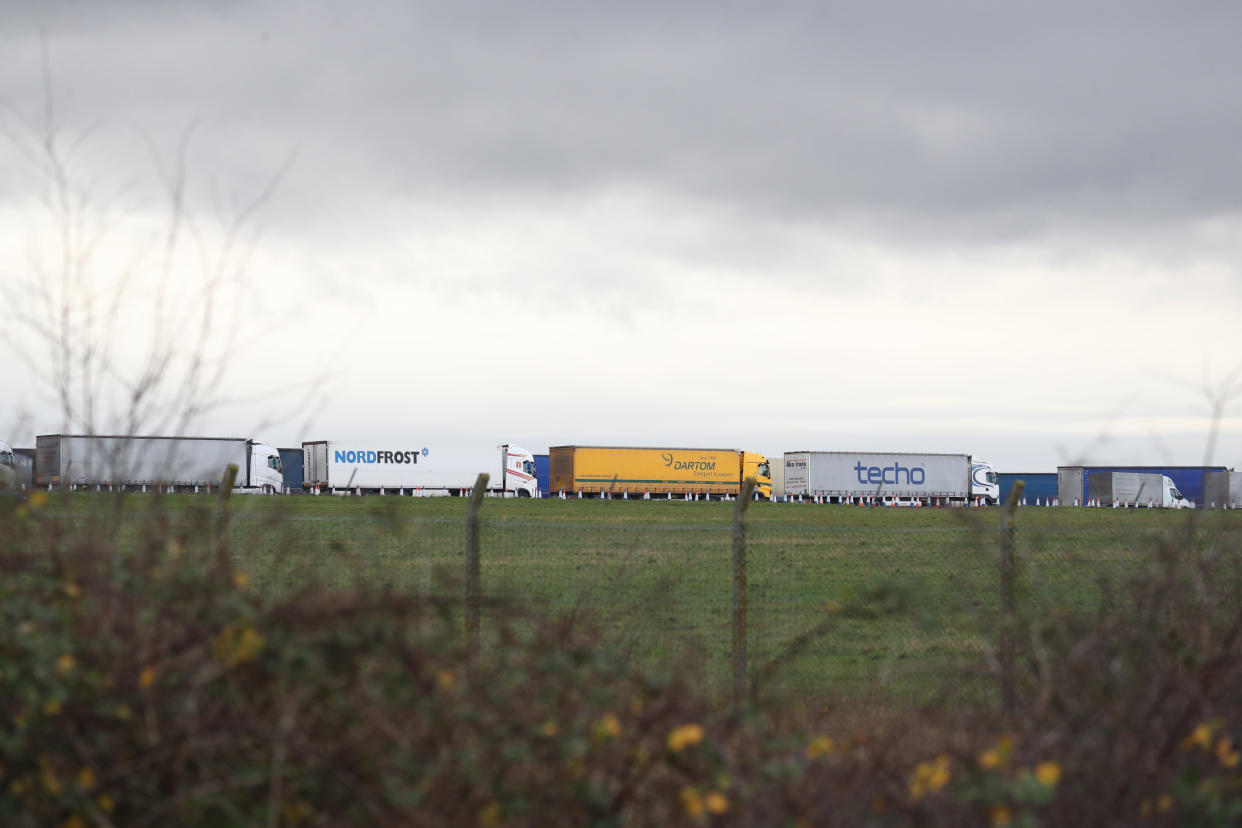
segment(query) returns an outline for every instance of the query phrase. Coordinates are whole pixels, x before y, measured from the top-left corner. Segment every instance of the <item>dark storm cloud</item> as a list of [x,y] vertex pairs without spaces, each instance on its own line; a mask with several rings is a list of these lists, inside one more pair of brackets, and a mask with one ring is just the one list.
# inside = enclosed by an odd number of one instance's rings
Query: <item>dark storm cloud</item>
[[299,201],[373,198],[377,193],[421,199],[571,200],[619,185],[656,190],[796,223],[864,217],[888,234],[986,241],[1038,234],[1054,224],[1123,233],[1235,211],[1242,191],[1242,110],[1235,105],[1242,67],[1233,39],[1242,28],[1242,6],[1223,3],[994,4],[839,4],[329,3],[75,3],[62,0],[10,9],[4,42],[20,70],[0,87],[9,101],[38,93],[37,31],[45,30],[58,83],[79,109],[129,117],[156,131],[203,120],[213,168],[253,174],[297,149],[300,169],[288,183]]

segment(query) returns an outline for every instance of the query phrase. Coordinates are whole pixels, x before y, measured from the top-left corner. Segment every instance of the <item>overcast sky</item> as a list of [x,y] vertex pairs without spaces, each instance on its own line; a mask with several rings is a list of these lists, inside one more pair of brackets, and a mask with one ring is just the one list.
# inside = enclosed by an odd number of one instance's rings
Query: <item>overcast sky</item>
[[[6,2],[1,29],[0,274],[19,310],[41,314],[32,286],[60,278],[62,218],[45,210],[38,141],[50,121],[76,192],[91,198],[74,220],[101,233],[78,238],[83,290],[97,290],[121,383],[151,340],[195,343],[202,280],[223,273],[211,336],[237,344],[217,406],[192,419],[195,434],[255,436],[284,447],[319,438],[425,444],[444,439],[520,443],[538,452],[559,444],[726,446],[762,451],[859,449],[966,452],[992,459],[1001,471],[1050,471],[1066,461],[1191,464],[1204,462],[1213,396],[1242,382],[1242,49],[1242,5],[1227,2],[971,3],[585,3]],[[9,338],[0,424],[15,446],[76,424],[12,349],[23,347],[45,381],[54,360],[29,332]],[[177,254],[164,259],[160,243],[181,145],[188,221]],[[1242,397],[1230,393],[1213,462],[1242,466]],[[152,286],[162,274],[172,286],[162,306]],[[139,273],[118,293],[118,272]]]

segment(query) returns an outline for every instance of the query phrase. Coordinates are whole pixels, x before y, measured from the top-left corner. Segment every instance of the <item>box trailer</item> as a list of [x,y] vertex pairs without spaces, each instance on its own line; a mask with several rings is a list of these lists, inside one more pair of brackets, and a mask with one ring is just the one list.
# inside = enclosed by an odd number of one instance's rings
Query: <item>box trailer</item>
[[734,449],[586,446],[567,445],[550,447],[551,491],[593,496],[606,494],[617,497],[694,495],[712,498],[737,495],[746,477],[755,477],[757,496],[771,499],[771,476],[767,458],[762,454]]
[[74,435],[53,434],[36,436],[35,485],[64,488],[127,489],[137,488],[181,491],[220,487],[227,465],[237,465],[238,471],[234,487],[239,492],[278,493],[282,490],[282,472],[279,452],[269,445],[246,438],[170,436]]
[[1230,471],[1209,472],[1205,477],[1205,488],[1204,505],[1213,508],[1242,508],[1242,473]]
[[787,497],[823,497],[829,502],[853,502],[860,499],[870,499],[951,505],[964,505],[974,497],[984,497],[974,492],[977,485],[987,485],[989,502],[994,502],[999,493],[994,470],[981,460],[978,465],[985,470],[977,474],[976,463],[968,454],[884,452],[794,451],[784,453],[784,489]]
[[1093,500],[1104,506],[1146,506],[1160,508],[1195,508],[1189,499],[1185,498],[1168,476],[1154,473],[1128,472],[1093,472],[1088,477],[1088,500]]
[[396,441],[310,441],[302,443],[304,486],[309,491],[372,494],[386,493],[431,496],[458,495],[472,489],[480,472],[489,474],[488,492],[507,496],[534,497],[538,494],[534,457],[528,450],[513,444],[485,445],[419,444]]

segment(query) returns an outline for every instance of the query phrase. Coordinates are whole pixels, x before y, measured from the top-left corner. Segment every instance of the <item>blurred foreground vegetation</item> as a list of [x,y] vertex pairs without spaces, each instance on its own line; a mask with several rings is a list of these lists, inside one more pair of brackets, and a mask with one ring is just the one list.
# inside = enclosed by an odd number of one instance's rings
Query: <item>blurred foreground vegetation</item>
[[[1235,824],[1242,816],[1242,604],[1242,522],[1224,515],[1028,509],[1018,511],[1020,602],[1011,616],[997,610],[995,509],[981,513],[760,506],[751,509],[752,605],[755,609],[751,698],[736,707],[721,693],[717,662],[728,645],[728,570],[711,568],[728,550],[727,504],[487,502],[483,540],[485,623],[475,649],[463,634],[460,501],[236,499],[225,511],[211,498],[90,498],[40,495],[4,504],[0,524],[0,823],[7,825],[800,825],[1030,825]],[[879,665],[913,661],[912,670],[877,670],[837,685],[869,629],[882,629]],[[1002,711],[995,689],[1000,631],[1014,641],[1016,708]],[[967,638],[924,627],[942,609]],[[714,598],[683,612],[679,596],[702,592]],[[642,641],[662,640],[659,658]]]

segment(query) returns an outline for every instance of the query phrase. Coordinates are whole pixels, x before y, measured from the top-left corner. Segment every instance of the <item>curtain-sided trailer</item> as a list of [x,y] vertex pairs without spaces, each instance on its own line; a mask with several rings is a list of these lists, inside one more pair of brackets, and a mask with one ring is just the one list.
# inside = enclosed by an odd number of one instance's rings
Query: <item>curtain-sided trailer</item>
[[269,445],[244,438],[167,436],[71,435],[55,434],[36,436],[35,485],[41,487],[105,489],[134,489],[186,491],[220,487],[227,466],[235,465],[239,468],[233,489],[245,493],[279,493],[282,489],[282,474],[279,453]]
[[975,498],[995,502],[999,495],[995,472],[990,465],[965,454],[878,452],[797,451],[784,453],[784,489],[787,497],[822,497],[830,502],[885,501],[963,505]]
[[710,497],[736,496],[747,477],[755,477],[757,497],[769,500],[771,496],[771,477],[767,458],[760,453],[728,449],[574,446],[550,447],[551,491],[591,496],[604,495],[621,498],[700,495]]
[[473,487],[480,472],[489,474],[488,492],[505,496],[534,497],[538,495],[534,457],[528,450],[514,444],[486,445],[415,444],[373,441],[363,442],[310,441],[303,443],[303,487],[310,492],[352,492],[366,494],[408,494],[418,496],[458,495]]

